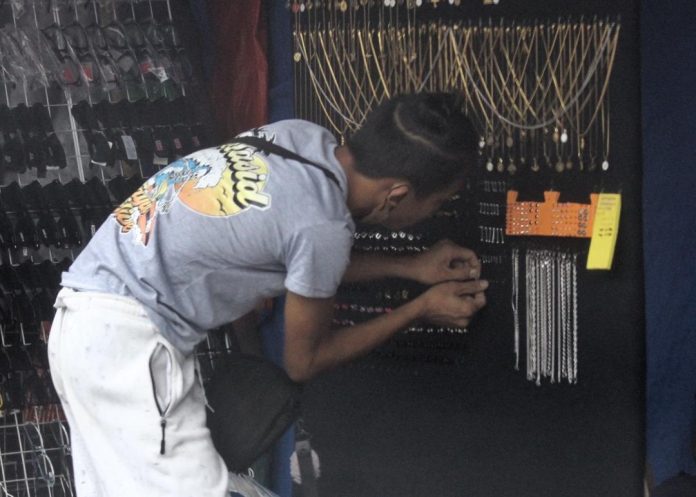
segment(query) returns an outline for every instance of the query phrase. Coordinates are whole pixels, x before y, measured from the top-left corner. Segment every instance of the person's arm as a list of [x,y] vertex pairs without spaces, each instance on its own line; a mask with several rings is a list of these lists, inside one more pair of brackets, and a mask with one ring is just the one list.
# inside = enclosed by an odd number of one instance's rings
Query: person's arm
[[415,299],[388,313],[367,322],[336,330],[330,330],[333,313],[333,299],[306,298],[291,292],[287,294],[285,310],[285,345],[284,360],[287,373],[294,381],[305,382],[321,372],[366,354],[387,340],[398,331],[421,319],[443,326],[466,327],[477,311],[485,305],[484,291],[488,282],[482,281],[448,282],[436,285]]
[[374,280],[395,277],[414,280],[429,285],[452,280],[466,280],[480,277],[481,265],[476,255],[472,250],[459,246],[448,240],[442,240],[421,254],[409,256],[388,256],[377,254],[353,253],[348,267],[343,277],[343,282],[347,283]]

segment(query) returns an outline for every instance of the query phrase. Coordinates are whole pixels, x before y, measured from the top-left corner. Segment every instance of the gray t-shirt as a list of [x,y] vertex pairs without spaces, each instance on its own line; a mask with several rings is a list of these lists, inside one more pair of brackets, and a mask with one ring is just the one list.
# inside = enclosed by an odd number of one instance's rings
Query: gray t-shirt
[[286,289],[305,297],[324,298],[333,296],[347,267],[355,228],[346,204],[346,177],[334,154],[337,143],[329,131],[315,124],[299,120],[286,120],[245,133],[265,138],[327,168],[337,177],[340,187],[315,168],[299,162],[260,152],[249,146],[233,143],[196,152],[171,164],[151,178],[109,217],[62,278],[62,285],[77,290],[103,292],[132,297],[140,302],[162,334],[184,353],[189,354],[207,331],[234,320],[248,312],[263,298],[281,295]]

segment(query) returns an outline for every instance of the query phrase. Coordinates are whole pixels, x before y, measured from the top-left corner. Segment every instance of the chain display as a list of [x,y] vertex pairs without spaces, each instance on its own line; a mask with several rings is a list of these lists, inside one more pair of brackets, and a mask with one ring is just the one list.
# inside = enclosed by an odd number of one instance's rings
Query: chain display
[[482,166],[488,172],[515,174],[521,171],[539,172],[544,168],[555,172],[608,170],[610,147],[610,106],[608,89],[619,39],[620,23],[607,19],[521,22],[513,21],[472,21],[431,20],[418,23],[415,6],[352,2],[347,4],[301,2],[291,4],[295,15],[294,50],[297,115],[327,126],[340,136],[346,136],[357,129],[374,106],[395,94],[425,91],[458,91],[462,96],[462,102],[479,131]]
[[[514,318],[514,337],[515,369],[519,369],[521,351],[525,350],[526,378],[540,386],[542,379],[547,379],[552,383],[559,383],[564,380],[571,384],[578,383],[578,327],[577,254],[561,251],[527,249],[524,254],[518,249],[513,249],[512,256],[512,307]],[[525,284],[524,291],[526,330],[526,346],[522,348],[520,328],[520,287],[522,280]]]
[[[297,0],[287,3],[294,15],[293,50],[296,116],[324,125],[343,140],[361,126],[367,114],[381,102],[396,94],[426,91],[454,91],[480,135],[478,167],[458,202],[444,206],[427,225],[419,226],[418,234],[357,231],[354,249],[402,256],[425,251],[439,237],[453,238],[474,249],[481,258],[491,291],[512,291],[510,323],[514,337],[515,369],[526,367],[529,380],[577,383],[579,318],[577,314],[578,288],[577,258],[587,250],[573,240],[593,237],[593,223],[599,199],[593,178],[616,173],[610,165],[611,139],[610,84],[622,29],[619,20],[596,17],[545,19],[466,19],[450,10],[439,18],[435,13],[438,2],[385,2],[367,1],[321,2]],[[465,334],[423,325],[399,334],[379,352],[388,357],[451,363],[459,361],[466,346]],[[374,287],[346,287],[339,292],[335,325],[351,324],[388,310],[423,290],[395,280],[377,292]],[[444,342],[452,354],[432,353]],[[616,233],[616,228],[602,230],[604,238]],[[385,302],[384,295],[399,298]],[[497,303],[489,297],[489,308]]]

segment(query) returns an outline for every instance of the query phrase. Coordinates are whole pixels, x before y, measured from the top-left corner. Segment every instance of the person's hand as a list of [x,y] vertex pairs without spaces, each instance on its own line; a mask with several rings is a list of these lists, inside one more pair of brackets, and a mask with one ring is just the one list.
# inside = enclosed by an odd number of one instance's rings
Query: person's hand
[[475,253],[471,250],[460,246],[448,240],[441,240],[435,244],[427,251],[414,257],[412,271],[415,280],[428,285],[433,285],[441,282],[453,280],[466,280],[479,278],[481,271],[481,264]]
[[484,280],[473,280],[469,281],[451,281],[437,284],[417,298],[422,299],[423,309],[422,315],[424,319],[433,324],[441,326],[467,327],[474,316],[486,303],[484,291],[488,286],[488,282]]

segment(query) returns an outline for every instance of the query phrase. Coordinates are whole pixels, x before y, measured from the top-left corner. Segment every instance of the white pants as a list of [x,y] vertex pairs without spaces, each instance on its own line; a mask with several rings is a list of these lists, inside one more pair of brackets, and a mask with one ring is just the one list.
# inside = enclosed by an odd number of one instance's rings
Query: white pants
[[223,497],[227,495],[228,472],[222,459],[213,446],[206,424],[204,393],[196,372],[194,356],[185,357],[160,334],[135,300],[117,296],[64,289],[60,292],[56,304],[57,312],[49,338],[49,361],[54,384],[62,402],[70,427],[74,471],[78,497]]

